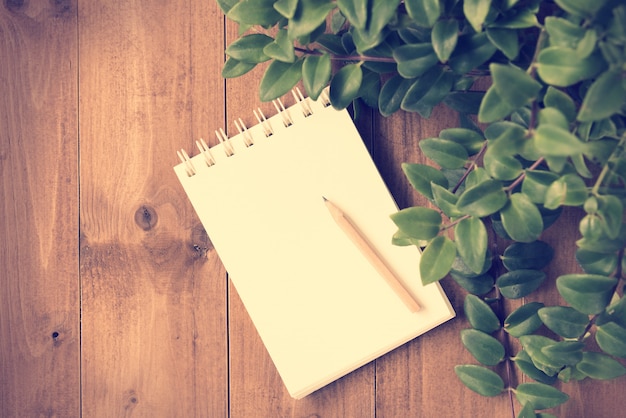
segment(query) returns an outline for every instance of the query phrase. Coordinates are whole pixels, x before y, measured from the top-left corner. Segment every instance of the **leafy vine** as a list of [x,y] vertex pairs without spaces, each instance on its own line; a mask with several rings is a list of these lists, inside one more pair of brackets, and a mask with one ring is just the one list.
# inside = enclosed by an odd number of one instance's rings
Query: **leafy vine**
[[[611,379],[626,375],[626,300],[624,296],[626,175],[626,7],[621,0],[341,0],[217,0],[227,17],[240,25],[242,35],[227,47],[223,77],[239,77],[262,63],[268,63],[258,91],[262,100],[271,100],[288,92],[300,80],[313,100],[329,86],[331,103],[337,108],[371,106],[384,116],[405,110],[427,118],[440,102],[459,112],[459,127],[444,128],[437,137],[421,139],[418,145],[430,164],[405,163],[401,166],[412,187],[429,201],[428,205],[405,208],[390,216],[399,229],[392,239],[396,245],[414,245],[423,250],[418,265],[424,285],[449,277],[467,292],[463,308],[470,327],[461,332],[461,341],[478,363],[455,366],[456,375],[470,389],[484,396],[496,396],[506,392],[523,406],[517,417],[551,416],[543,411],[565,403],[569,397],[554,384],[589,379]],[[540,237],[558,219],[564,209],[580,213],[575,258],[581,269],[549,279],[545,271],[556,251]],[[564,304],[552,306],[528,299],[539,288],[554,284]],[[486,92],[471,91],[475,81],[489,74],[491,83]],[[517,384],[512,381],[514,367],[532,380]],[[519,307],[508,313],[506,300],[519,301]],[[500,252],[494,236],[507,245]]]

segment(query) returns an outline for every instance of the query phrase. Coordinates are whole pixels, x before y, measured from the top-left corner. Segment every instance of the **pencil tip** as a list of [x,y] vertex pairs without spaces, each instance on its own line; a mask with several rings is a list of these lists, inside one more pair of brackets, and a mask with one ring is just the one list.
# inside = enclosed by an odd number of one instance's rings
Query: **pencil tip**
[[324,196],[322,196],[322,197],[324,201],[328,201],[328,199]]

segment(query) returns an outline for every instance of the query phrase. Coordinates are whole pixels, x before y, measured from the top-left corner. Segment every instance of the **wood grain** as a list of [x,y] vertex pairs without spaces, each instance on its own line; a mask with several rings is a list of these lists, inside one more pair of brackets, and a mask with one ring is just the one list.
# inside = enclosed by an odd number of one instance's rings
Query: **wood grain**
[[[447,323],[297,402],[290,398],[226,272],[172,170],[178,147],[194,153],[194,141],[200,137],[215,145],[214,129],[222,127],[235,133],[233,119],[241,117],[249,127],[256,122],[251,110],[261,107],[268,116],[276,113],[271,103],[260,103],[257,92],[263,66],[240,79],[224,81],[220,76],[224,47],[237,35],[237,28],[226,22],[215,1],[121,2],[6,0],[0,6],[0,239],[0,415],[10,417],[351,417],[513,417],[521,408],[509,394],[486,399],[464,388],[453,373],[454,364],[474,362],[459,342],[459,331],[469,325],[462,314],[463,292],[448,278],[442,282],[459,316]],[[402,112],[386,119],[369,113],[357,125],[400,207],[427,203],[412,190],[400,168],[400,162],[424,162],[418,147],[419,141],[457,123],[455,114],[440,106],[428,121]],[[611,418],[621,415],[623,379],[560,386],[573,397],[565,406],[549,411],[563,417]],[[551,280],[575,267],[573,248],[563,249],[547,273]],[[548,232],[545,239],[557,246],[565,230],[575,224],[578,214],[569,211]],[[559,304],[558,294],[541,290],[537,298]]]
[[80,10],[81,186],[82,365],[83,416],[225,416],[227,412],[226,278],[225,273],[172,170],[178,147],[192,151],[193,140],[223,120],[223,84],[219,75],[220,55],[213,52],[223,50],[223,21],[214,2],[187,2],[182,0],[155,4],[137,1],[112,3],[84,2]]
[[0,395],[0,414],[7,417],[78,416],[80,406],[80,353],[78,251],[78,195],[77,156],[78,140],[77,43],[76,3],[68,1],[54,2],[3,2],[0,8],[0,235],[1,242],[0,261]]

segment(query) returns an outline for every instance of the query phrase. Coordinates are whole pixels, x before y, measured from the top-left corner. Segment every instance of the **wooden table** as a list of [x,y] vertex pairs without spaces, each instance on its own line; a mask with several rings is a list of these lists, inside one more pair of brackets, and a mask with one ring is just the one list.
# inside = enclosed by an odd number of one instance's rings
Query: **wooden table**
[[[262,72],[256,71],[242,79],[225,82],[220,75],[224,48],[237,33],[225,20],[214,1],[147,1],[5,0],[0,7],[0,166],[1,170],[0,335],[0,416],[5,417],[292,417],[513,417],[519,406],[508,394],[486,400],[463,387],[454,374],[453,365],[473,361],[459,342],[458,331],[468,326],[462,315],[463,293],[449,279],[443,282],[459,317],[298,402],[288,396],[236,293],[173,172],[177,148],[193,149],[193,142],[201,136],[215,144],[213,130],[223,126],[232,132],[234,117],[253,124],[252,109],[260,106],[271,115],[271,107],[258,101],[256,90]],[[439,108],[429,121],[401,113],[390,118],[366,117],[358,126],[401,208],[419,201],[402,175],[399,163],[421,161],[416,142],[456,123],[454,114]],[[617,417],[624,408],[624,378],[616,381],[564,386],[573,399],[556,413],[563,417]],[[566,256],[548,270],[551,278],[573,266]]]

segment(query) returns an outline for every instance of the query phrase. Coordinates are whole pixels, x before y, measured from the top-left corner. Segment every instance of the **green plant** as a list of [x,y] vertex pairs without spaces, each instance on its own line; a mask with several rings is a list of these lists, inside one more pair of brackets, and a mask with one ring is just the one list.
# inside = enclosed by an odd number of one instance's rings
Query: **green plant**
[[[428,206],[408,207],[391,216],[399,230],[392,239],[398,245],[415,245],[423,249],[419,267],[423,283],[432,283],[449,275],[468,293],[463,306],[471,327],[461,332],[461,341],[480,364],[460,365],[454,369],[463,384],[484,396],[495,396],[508,389],[524,405],[519,417],[535,417],[535,411],[551,408],[567,401],[567,396],[552,384],[587,379],[612,379],[626,374],[622,359],[626,358],[626,300],[624,296],[626,172],[626,5],[620,0],[405,0],[218,0],[228,18],[240,24],[242,35],[227,48],[228,59],[223,70],[224,77],[238,77],[263,62],[269,62],[259,89],[262,100],[271,100],[286,93],[301,79],[309,96],[315,98],[330,84],[330,100],[336,108],[371,106],[386,116],[402,109],[428,118],[434,106],[442,102],[460,113],[459,126],[442,130],[438,137],[420,140],[419,147],[434,165],[405,163],[402,167],[412,186],[430,201]],[[581,269],[549,281],[544,271],[555,251],[540,237],[565,209],[580,212],[576,259]],[[566,306],[551,306],[523,299],[553,281]],[[492,367],[503,363],[510,368],[515,367],[535,381],[511,387]],[[487,92],[470,91],[477,79],[489,75],[491,82]],[[504,311],[505,299],[521,300],[523,304],[511,312]],[[500,254],[491,243],[496,235],[508,243]],[[511,340],[518,340],[521,349],[513,355]],[[483,131],[470,115],[476,115]]]

